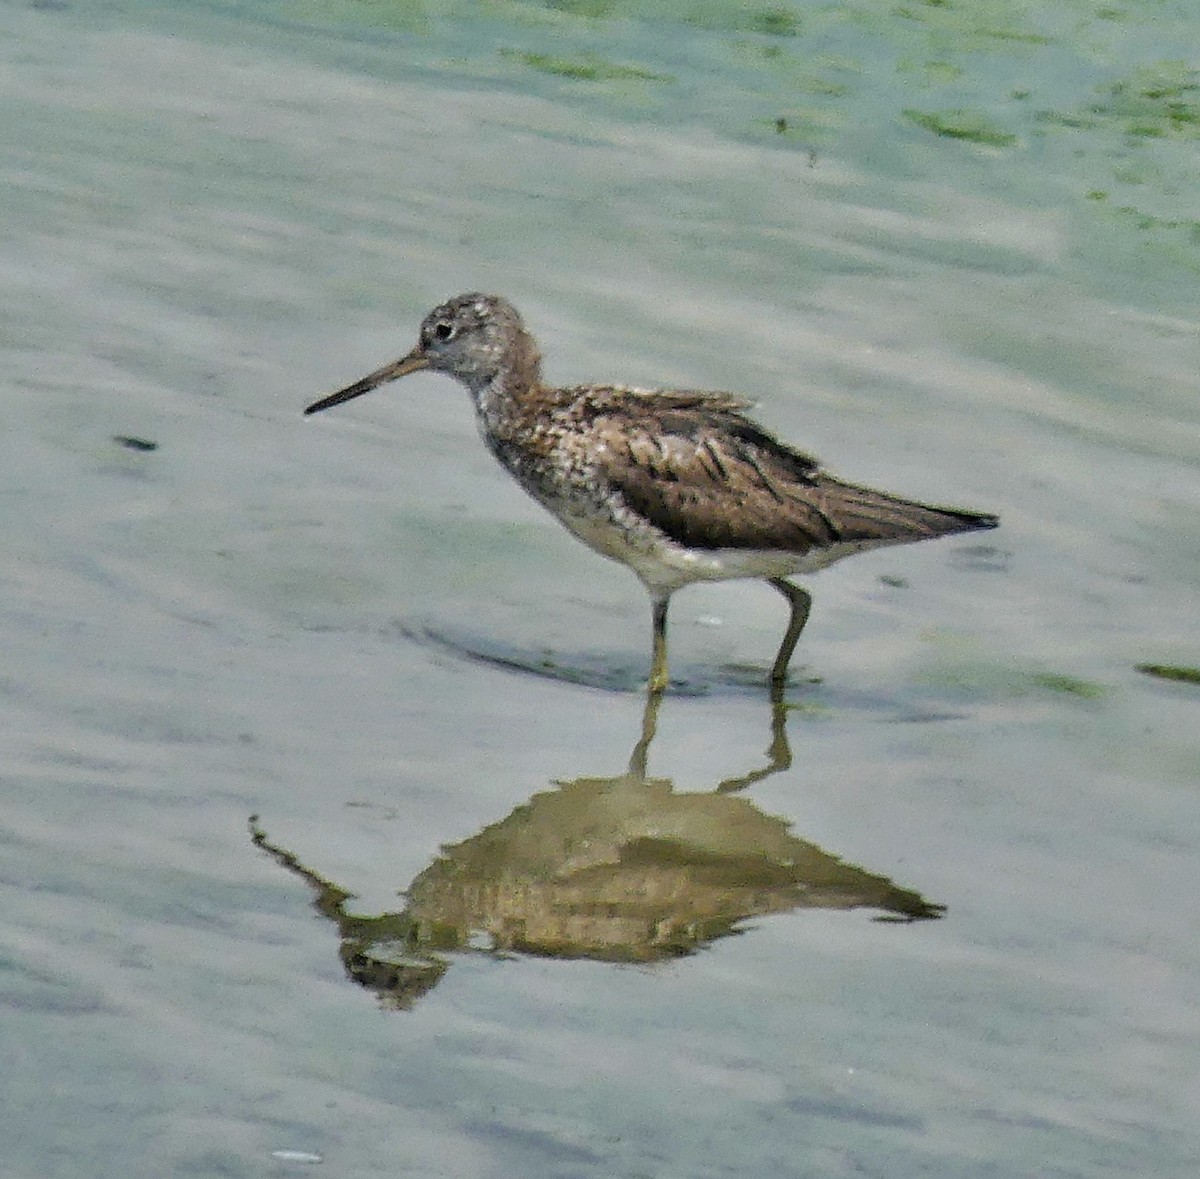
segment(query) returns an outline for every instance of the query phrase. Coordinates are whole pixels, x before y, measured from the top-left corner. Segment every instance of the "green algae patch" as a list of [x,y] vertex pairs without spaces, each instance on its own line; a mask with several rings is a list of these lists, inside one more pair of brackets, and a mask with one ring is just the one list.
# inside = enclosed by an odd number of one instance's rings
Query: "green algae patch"
[[1099,700],[1109,695],[1109,686],[1061,671],[1020,661],[991,658],[980,650],[976,641],[955,634],[932,631],[921,636],[932,645],[931,658],[915,675],[915,679],[937,690],[994,702],[1037,699],[1051,694],[1083,704]]
[[1181,61],[1164,61],[1137,70],[1130,78],[1112,83],[1101,91],[1101,99],[1090,108],[1095,115],[1120,122],[1126,134],[1135,138],[1200,138],[1200,72]]
[[[742,4],[710,3],[691,3],[683,6],[667,5],[662,9],[670,13],[670,19],[677,20],[694,28],[735,33],[749,33],[780,38],[792,38],[799,35],[802,27],[800,18],[794,9],[781,5],[767,5],[759,7]],[[629,5],[629,15],[645,16],[647,5]]]
[[615,15],[621,15],[617,10],[621,7],[613,0],[547,0],[546,6],[551,9],[571,15],[593,20],[607,19]]
[[912,58],[903,58],[897,62],[896,69],[899,74],[912,76],[925,86],[947,85],[959,81],[965,74],[965,68],[955,63],[944,60],[920,60]]
[[1200,244],[1200,221],[1192,219],[1163,218],[1146,213],[1133,206],[1121,206],[1116,211],[1123,216],[1128,217],[1136,229],[1144,231],[1151,230],[1182,230],[1189,236],[1193,244]]
[[1179,682],[1200,685],[1200,668],[1180,665],[1148,664],[1138,664],[1135,669],[1145,675],[1174,682]]
[[1087,198],[1095,202],[1094,207],[1114,223],[1125,226],[1136,234],[1140,256],[1148,266],[1163,264],[1184,269],[1194,273],[1200,273],[1200,218],[1173,218],[1157,216],[1131,204],[1118,204],[1102,196],[1093,197],[1089,194]]
[[433,30],[432,18],[423,0],[293,0],[285,6],[291,18],[337,24],[353,24],[391,32],[426,34]]
[[1036,122],[1054,128],[1061,128],[1071,130],[1090,130],[1100,126],[1100,121],[1098,116],[1073,112],[1061,112],[1050,110],[1039,110],[1034,117]]
[[1042,672],[1032,675],[1032,682],[1040,688],[1077,697],[1083,699],[1099,699],[1104,693],[1104,688],[1099,684],[1066,674],[1049,672]]
[[834,709],[827,703],[816,701],[799,701],[797,702],[785,702],[784,707],[789,716],[794,716],[803,720],[812,720],[816,721],[830,719],[835,715]]
[[1040,47],[1051,44],[1051,38],[1040,32],[1015,25],[1014,21],[1025,14],[1009,0],[971,0],[967,3],[944,0],[924,0],[920,3],[901,4],[892,10],[895,16],[926,29],[930,35],[953,40],[962,50],[973,51],[1004,45]]
[[917,125],[941,137],[964,141],[984,146],[1001,148],[1014,146],[1018,141],[1017,136],[993,125],[977,113],[961,110],[937,112],[924,112],[909,108],[902,112],[905,118]]
[[798,35],[800,27],[798,17],[791,10],[783,8],[767,8],[748,14],[747,28],[751,31],[770,36],[785,37],[793,37]]
[[794,84],[796,90],[801,93],[817,97],[842,97],[850,93],[850,86],[845,83],[816,75],[809,74],[797,78]]
[[840,122],[840,116],[834,111],[812,107],[797,108],[793,107],[784,114],[772,118],[755,121],[754,127],[756,132],[767,129],[772,137],[810,151],[816,146],[823,146],[832,141],[834,132]]
[[610,62],[593,55],[582,55],[575,57],[564,57],[502,48],[499,55],[519,62],[540,72],[577,81],[608,81],[671,82],[675,80],[672,76],[652,71],[639,67]]

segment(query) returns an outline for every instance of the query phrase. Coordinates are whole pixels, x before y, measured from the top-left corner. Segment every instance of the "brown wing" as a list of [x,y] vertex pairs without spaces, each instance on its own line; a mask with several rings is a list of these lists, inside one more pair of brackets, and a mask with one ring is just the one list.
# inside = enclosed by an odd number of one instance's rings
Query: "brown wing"
[[631,507],[677,542],[699,549],[760,549],[802,552],[832,544],[871,540],[900,542],[995,525],[995,517],[919,504],[842,482],[822,471],[814,458],[786,446],[740,412],[743,404],[732,398],[707,398],[699,395],[667,394],[652,398],[642,395],[610,405],[591,422],[602,447],[601,473]]

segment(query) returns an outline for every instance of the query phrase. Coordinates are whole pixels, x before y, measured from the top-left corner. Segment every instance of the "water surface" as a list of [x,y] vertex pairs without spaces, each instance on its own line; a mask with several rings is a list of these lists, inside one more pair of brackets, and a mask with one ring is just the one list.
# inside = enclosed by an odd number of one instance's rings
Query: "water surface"
[[[271,1175],[323,1166],[333,1174],[483,1176],[1191,1175],[1197,1153],[1197,687],[1139,673],[1137,664],[1196,666],[1198,460],[1195,161],[1200,75],[1180,54],[1200,33],[1188,4],[735,6],[695,4],[151,4],[11,4],[0,7],[4,368],[2,612],[4,1142],[12,1176]],[[821,574],[782,717],[757,685],[785,623],[778,595],[753,583],[690,589],[673,606],[673,692],[646,749],[640,696],[569,681],[631,684],[648,658],[648,604],[633,577],[584,551],[508,482],[479,444],[462,391],[431,375],[305,422],[303,405],[410,347],[421,314],[446,295],[480,287],[510,296],[544,344],[549,377],[735,389],[759,400],[759,418],[851,479],[1001,514],[1000,532],[865,556]],[[388,983],[418,977],[403,1003]]]

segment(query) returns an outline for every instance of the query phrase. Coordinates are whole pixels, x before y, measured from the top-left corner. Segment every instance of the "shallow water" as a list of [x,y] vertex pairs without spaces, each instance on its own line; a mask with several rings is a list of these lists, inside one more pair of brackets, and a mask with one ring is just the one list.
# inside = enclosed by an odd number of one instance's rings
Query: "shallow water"
[[[263,3],[1,6],[3,461],[3,975],[5,1175],[296,1174],[481,1176],[1191,1175],[1200,1149],[1197,972],[1198,688],[1139,674],[1137,664],[1196,665],[1198,463],[1195,161],[1200,75],[1174,60],[1199,32],[1189,6],[998,5],[746,9],[714,4],[411,5]],[[736,389],[760,400],[759,418],[851,479],[1001,514],[1000,532],[863,556],[819,575],[783,716],[756,684],[785,623],[778,595],[753,583],[691,589],[672,605],[673,674],[641,774],[642,699],[628,687],[648,659],[648,604],[631,575],[585,552],[507,481],[477,441],[465,396],[428,376],[305,422],[302,406],[410,346],[420,314],[446,295],[475,287],[508,294],[545,345],[549,377]]]

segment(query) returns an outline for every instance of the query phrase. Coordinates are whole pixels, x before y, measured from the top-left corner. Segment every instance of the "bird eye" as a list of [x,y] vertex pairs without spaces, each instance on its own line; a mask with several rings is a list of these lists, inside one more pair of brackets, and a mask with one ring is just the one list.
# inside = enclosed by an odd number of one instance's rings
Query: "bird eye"
[[447,341],[454,335],[455,329],[453,322],[445,320],[440,320],[433,326],[432,333],[433,337],[440,341]]

